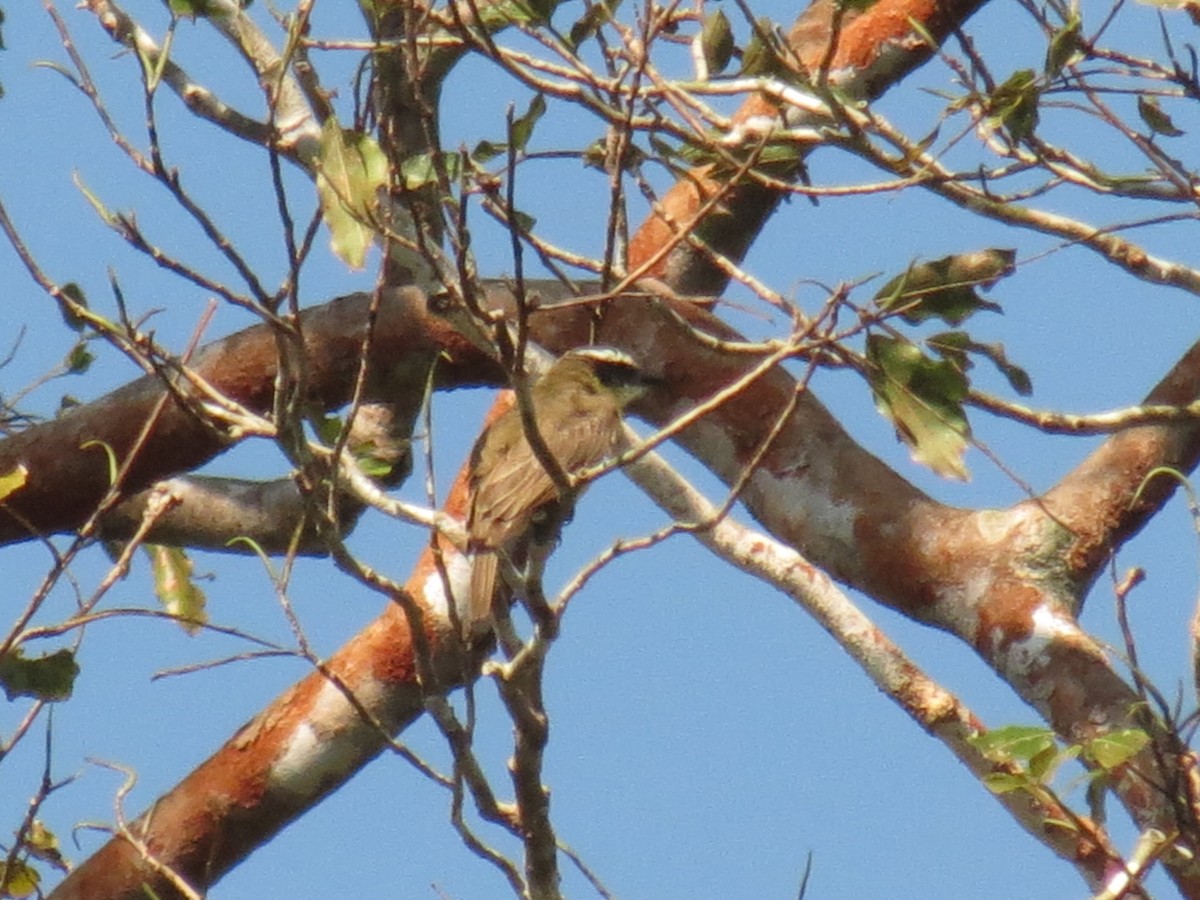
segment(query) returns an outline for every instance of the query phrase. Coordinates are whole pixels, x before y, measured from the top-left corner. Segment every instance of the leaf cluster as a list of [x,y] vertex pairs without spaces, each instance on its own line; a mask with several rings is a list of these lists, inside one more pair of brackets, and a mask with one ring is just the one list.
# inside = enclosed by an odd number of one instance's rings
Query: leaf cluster
[[[1064,764],[1079,759],[1088,765],[1088,771],[1082,776],[1088,785],[1088,796],[1094,817],[1102,818],[1102,799],[1104,790],[1119,769],[1129,763],[1150,741],[1149,735],[1140,728],[1118,729],[1080,743],[1062,744],[1051,729],[1035,726],[1012,725],[992,730],[971,739],[971,743],[988,759],[1002,768],[983,777],[983,782],[993,793],[1000,794],[1022,791],[1030,794],[1040,801],[1067,808],[1052,785]],[[1070,821],[1055,820],[1054,825],[1074,829],[1076,824]]]
[[[944,477],[965,479],[969,476],[963,458],[971,434],[964,404],[972,387],[969,373],[977,356],[995,365],[1018,394],[1029,395],[1032,381],[1023,369],[1009,361],[1002,345],[979,341],[966,331],[957,329],[933,334],[923,341],[924,347],[894,329],[869,333],[866,344],[867,376],[878,411],[892,422],[902,440],[911,447],[914,458]],[[982,298],[977,289],[988,288],[1015,270],[1015,250],[992,248],[915,264],[885,284],[874,299],[880,313],[915,326],[935,319],[957,327],[980,311],[1002,312],[1000,305]]]
[[18,646],[0,656],[0,687],[10,701],[20,697],[30,697],[44,701],[55,702],[69,699],[73,691],[74,682],[80,670],[72,650],[65,648],[34,658],[26,657]]

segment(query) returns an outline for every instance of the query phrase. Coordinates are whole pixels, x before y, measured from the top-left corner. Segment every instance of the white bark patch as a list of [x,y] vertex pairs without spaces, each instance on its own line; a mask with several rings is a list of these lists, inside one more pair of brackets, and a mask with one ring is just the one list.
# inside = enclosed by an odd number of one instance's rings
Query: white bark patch
[[750,488],[767,499],[771,509],[782,511],[792,520],[802,516],[804,528],[808,531],[821,535],[824,539],[848,546],[854,545],[854,524],[857,517],[857,510],[853,504],[830,502],[827,494],[813,487],[808,478],[789,473],[780,476],[764,469],[760,469],[751,477]]
[[[322,787],[339,778],[362,761],[358,738],[369,734],[357,712],[339,689],[325,681],[305,722],[297,727],[277,761],[270,770],[269,789],[300,797],[315,797]],[[380,687],[368,685],[354,687],[360,693],[376,693]]]
[[[1005,656],[1005,670],[1026,681],[1047,663],[1047,648],[1054,643],[1071,639],[1077,632],[1076,626],[1059,611],[1049,605],[1043,604],[1034,611],[1031,617],[1032,633],[1026,638],[1009,644]],[[992,635],[993,647],[1002,646],[1006,636],[997,629]]]
[[431,571],[421,586],[421,594],[419,601],[428,613],[444,619],[449,619],[449,604],[447,600],[446,587],[448,582],[455,601],[458,617],[461,622],[468,610],[471,575],[471,562],[465,554],[455,552],[444,554],[445,568],[444,574],[436,569]]
[[[931,619],[957,635],[975,635],[980,629],[979,605],[985,601],[994,583],[992,573],[976,572],[962,582],[943,585],[937,589],[935,606],[929,612]],[[1004,636],[997,628],[988,636],[992,652],[997,649],[999,640],[1003,640]],[[930,546],[930,541],[922,541],[921,553],[927,553],[937,545]]]
[[[928,45],[924,38],[914,32],[883,43],[871,68],[870,77],[875,80],[890,80],[894,75],[911,67],[913,54],[928,54]],[[860,78],[859,82],[866,81]]]
[[973,518],[973,522],[978,531],[981,538],[986,542],[998,545],[1002,543],[1017,524],[1013,512],[1008,510],[995,510],[985,509],[979,511]]
[[769,136],[783,124],[778,117],[773,115],[755,115],[735,124],[728,134],[723,137],[720,142],[724,145],[738,147],[751,143],[756,143]]

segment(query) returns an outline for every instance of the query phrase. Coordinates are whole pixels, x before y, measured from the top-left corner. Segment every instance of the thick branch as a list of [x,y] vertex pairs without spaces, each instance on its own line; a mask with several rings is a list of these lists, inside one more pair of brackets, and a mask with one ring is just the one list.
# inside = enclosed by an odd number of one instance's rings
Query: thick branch
[[[1146,525],[1174,493],[1179,481],[1170,477],[1146,480],[1155,468],[1167,467],[1190,473],[1200,460],[1200,423],[1186,421],[1131,428],[1109,438],[1045,496],[1046,507],[1072,530],[1074,539],[1069,563],[1081,579],[1092,579],[1114,551]],[[1200,343],[1194,344],[1144,400],[1146,404],[1185,405],[1200,399]]]
[[[24,464],[29,473],[28,483],[0,507],[0,543],[10,543],[41,534],[72,530],[85,520],[109,487],[108,460],[102,444],[122,462],[165,390],[160,379],[149,375],[53,421],[35,426],[0,443],[0,473]],[[386,291],[381,307],[369,362],[371,399],[386,389],[390,394],[381,400],[396,400],[398,390],[418,399],[423,395],[430,366],[439,353],[445,352],[449,361],[439,362],[436,372],[441,388],[482,382],[496,376],[489,363],[426,306],[424,294],[415,288]],[[370,297],[359,293],[304,312],[302,316],[311,403],[326,411],[344,405],[350,398],[358,368]],[[270,412],[277,364],[277,346],[271,327],[260,324],[206,347],[197,354],[190,368],[222,394],[257,413]],[[134,463],[123,489],[132,494],[156,481],[199,467],[229,447],[228,439],[171,398]]]
[[[171,508],[156,518],[143,538],[149,543],[246,553],[325,555],[329,548],[311,522],[297,535],[298,524],[305,521],[309,502],[291,479],[253,481],[192,475],[168,479],[134,495],[103,516],[99,531],[105,539],[125,540],[134,535],[142,525],[147,506],[164,489],[174,501]],[[364,507],[348,500],[340,506],[337,519],[344,535],[350,532]],[[230,544],[233,535],[254,543],[239,541]]]

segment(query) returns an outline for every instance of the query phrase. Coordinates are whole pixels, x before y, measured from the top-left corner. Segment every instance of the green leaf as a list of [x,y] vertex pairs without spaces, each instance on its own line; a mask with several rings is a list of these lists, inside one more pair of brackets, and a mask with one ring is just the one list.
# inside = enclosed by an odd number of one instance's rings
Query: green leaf
[[1047,785],[1052,781],[1059,768],[1066,762],[1076,759],[1080,753],[1080,748],[1076,745],[1066,747],[1061,750],[1055,744],[1046,747],[1034,755],[1029,762],[1029,772],[1031,776],[1038,784]]
[[790,170],[802,162],[805,153],[801,146],[793,142],[776,141],[763,145],[758,151],[758,163],[761,168],[780,167]]
[[74,332],[82,332],[86,325],[86,319],[73,307],[78,307],[87,311],[88,305],[86,297],[80,286],[72,281],[61,286],[59,290],[60,310],[64,323]]
[[28,470],[24,464],[18,463],[15,468],[6,473],[0,475],[0,502],[4,501],[7,497],[24,487],[28,479]]
[[376,230],[371,223],[378,205],[378,192],[388,185],[388,165],[381,148],[369,135],[342,129],[334,118],[329,117],[322,129],[317,167],[317,188],[322,214],[331,234],[331,243],[334,253],[350,267],[356,269],[362,268]]
[[172,13],[179,16],[202,17],[209,15],[209,5],[208,0],[169,0],[168,5]]
[[196,634],[207,621],[205,593],[193,581],[193,563],[182,548],[148,544],[143,547],[151,561],[156,595],[166,611],[177,619],[184,630],[190,634]]
[[1039,783],[1045,783],[1056,767],[1059,757],[1056,744],[1043,749],[1034,755],[1029,761],[1029,775]]
[[699,144],[685,143],[679,144],[675,156],[692,166],[706,165],[712,163],[718,163],[723,160],[711,147]]
[[368,454],[357,456],[356,460],[361,471],[370,478],[377,479],[381,479],[387,477],[392,471],[394,467],[393,463]]
[[95,356],[90,351],[86,342],[80,341],[70,351],[65,361],[65,366],[68,374],[85,374],[95,360]]
[[14,860],[11,865],[6,861],[0,859],[0,883],[4,888],[3,896],[22,900],[35,894],[40,883],[40,873],[21,860]]
[[546,102],[543,94],[539,93],[533,97],[528,108],[524,114],[512,121],[510,141],[512,145],[519,154],[524,151],[538,121],[546,111]]
[[600,171],[605,171],[608,155],[606,142],[602,137],[593,142],[583,149],[581,154],[581,158],[585,167],[593,168]]
[[153,96],[161,82],[167,65],[171,58],[174,38],[176,31],[173,22],[171,27],[166,31],[161,48],[152,56],[148,49],[144,47],[139,43],[135,44],[134,51],[142,67],[145,89],[149,96]]
[[1028,777],[1018,774],[999,772],[984,774],[982,781],[986,788],[995,794],[1000,795],[1026,789],[1030,786]]
[[406,158],[402,163],[400,169],[400,177],[407,190],[416,191],[428,186],[437,185],[440,179],[439,170],[439,162],[449,180],[456,181],[461,175],[461,156],[456,153],[445,154],[421,153]]
[[596,34],[602,26],[611,20],[616,9],[620,6],[621,0],[601,0],[601,2],[591,3],[581,18],[571,25],[568,36],[568,44],[573,50],[578,48],[581,43]]
[[732,58],[735,45],[731,25],[724,11],[718,9],[705,18],[698,38],[709,75],[717,75],[724,71]]
[[477,164],[484,164],[499,156],[505,152],[507,148],[506,144],[496,144],[486,140],[479,142],[470,154],[471,160]]
[[339,441],[344,429],[344,421],[338,416],[320,416],[314,418],[313,422],[315,431],[320,440],[327,446],[333,446]]
[[910,341],[903,338],[872,334],[867,339],[867,357],[871,364],[869,379],[878,410],[895,425],[899,437],[910,446],[914,460],[929,467],[943,477],[965,480],[970,476],[962,460],[970,432],[962,402],[969,386],[962,373],[951,362],[932,360]]
[[1143,729],[1132,728],[1113,731],[1086,742],[1083,746],[1083,755],[1105,770],[1109,771],[1126,763],[1146,746],[1150,739],[1148,734]]
[[1163,111],[1159,100],[1155,97],[1140,95],[1137,101],[1137,107],[1139,115],[1152,133],[1170,137],[1182,136],[1185,132],[1175,126],[1171,118]]
[[538,14],[530,4],[519,0],[504,0],[504,2],[483,5],[479,12],[481,21],[485,28],[492,30],[498,30],[512,24],[523,25],[538,24]]
[[1063,26],[1054,33],[1048,45],[1045,63],[1045,74],[1051,78],[1055,77],[1061,69],[1076,58],[1082,49],[1081,37],[1082,19],[1077,11],[1073,11]]
[[57,869],[68,874],[71,868],[62,855],[60,843],[57,837],[41,820],[35,819],[31,824],[24,841],[24,846],[33,857],[48,863]]
[[[609,163],[609,149],[605,139],[600,138],[590,144],[581,151],[581,158],[585,167],[593,168],[605,172]],[[646,161],[646,152],[634,144],[627,144],[624,149],[624,154],[621,160],[622,171],[634,171]]]
[[997,762],[1021,762],[1027,764],[1040,753],[1058,748],[1053,730],[1044,727],[1017,725],[1012,725],[993,729],[970,738],[970,743],[986,757]]
[[512,221],[520,231],[527,234],[532,232],[536,225],[536,218],[519,210],[512,210]]
[[110,210],[83,182],[77,171],[72,177],[77,188],[108,227],[120,229],[124,224],[124,219],[118,214]]
[[1006,129],[1015,143],[1030,137],[1039,122],[1038,106],[1040,91],[1035,73],[1030,69],[1022,69],[1015,72],[1002,84],[995,89],[989,99],[989,121]]
[[1029,396],[1032,392],[1032,384],[1030,376],[1024,369],[1008,360],[1002,343],[983,343],[975,341],[968,333],[962,331],[941,332],[928,338],[925,343],[934,351],[957,366],[963,373],[972,368],[973,362],[967,354],[978,354],[992,363],[1008,381],[1013,390],[1022,396]]
[[22,696],[31,697],[49,702],[63,701],[71,696],[75,679],[80,671],[72,650],[65,648],[37,658],[26,658],[21,649],[15,647],[0,657],[0,686],[10,701]]
[[751,37],[743,53],[740,74],[746,76],[760,76],[769,77],[781,75],[789,71],[782,58],[782,43],[778,35],[778,26],[770,18],[762,17],[755,22]]
[[975,289],[979,287],[990,288],[997,280],[1014,272],[1015,250],[990,248],[974,252],[953,255],[929,262],[915,263],[904,273],[888,282],[876,295],[877,306],[886,311],[900,311],[903,318],[911,324],[918,324],[936,317],[955,327],[980,310],[1002,311],[998,305],[980,298]]
[[530,21],[534,24],[547,24],[549,23],[558,4],[558,0],[523,0],[523,4],[529,8],[531,16]]

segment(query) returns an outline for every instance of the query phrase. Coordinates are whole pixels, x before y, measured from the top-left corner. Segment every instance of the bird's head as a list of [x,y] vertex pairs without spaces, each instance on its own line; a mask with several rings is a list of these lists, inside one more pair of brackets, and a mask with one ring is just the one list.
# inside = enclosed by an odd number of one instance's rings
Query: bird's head
[[615,397],[622,408],[640,397],[656,380],[648,376],[628,354],[613,347],[601,346],[587,346],[573,349],[564,354],[551,369],[549,375],[555,375],[555,370],[576,369],[582,374],[584,369]]

